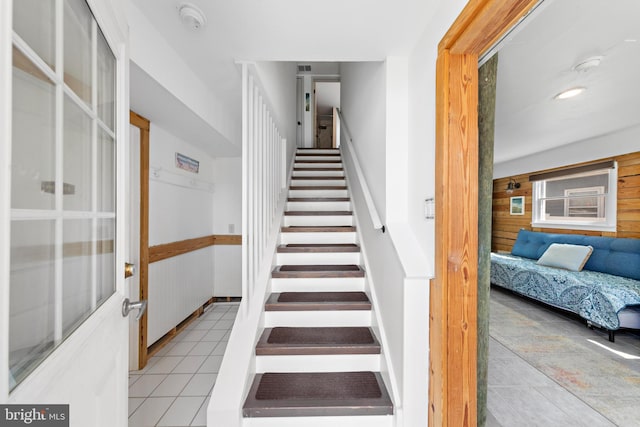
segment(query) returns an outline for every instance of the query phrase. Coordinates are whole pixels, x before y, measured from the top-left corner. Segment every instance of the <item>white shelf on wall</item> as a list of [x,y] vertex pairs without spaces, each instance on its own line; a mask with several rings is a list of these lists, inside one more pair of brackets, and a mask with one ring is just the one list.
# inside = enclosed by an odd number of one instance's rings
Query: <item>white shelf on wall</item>
[[192,177],[179,173],[172,172],[160,167],[150,166],[149,175],[150,180],[160,182],[171,185],[212,193],[214,192],[214,183],[209,181]]

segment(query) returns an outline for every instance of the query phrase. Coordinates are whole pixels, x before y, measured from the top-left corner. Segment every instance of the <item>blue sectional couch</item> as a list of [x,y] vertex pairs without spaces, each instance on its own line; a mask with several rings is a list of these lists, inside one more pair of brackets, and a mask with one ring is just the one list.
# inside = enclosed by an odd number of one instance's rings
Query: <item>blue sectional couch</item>
[[[601,237],[565,234],[558,234],[520,230],[519,234],[510,254],[491,253],[491,283],[511,290],[553,306],[576,313],[586,320],[588,325],[604,328],[609,331],[609,340],[614,341],[614,331],[623,328],[640,329],[640,239]],[[592,246],[593,250],[582,271],[572,271],[536,264],[538,260],[552,243]]]

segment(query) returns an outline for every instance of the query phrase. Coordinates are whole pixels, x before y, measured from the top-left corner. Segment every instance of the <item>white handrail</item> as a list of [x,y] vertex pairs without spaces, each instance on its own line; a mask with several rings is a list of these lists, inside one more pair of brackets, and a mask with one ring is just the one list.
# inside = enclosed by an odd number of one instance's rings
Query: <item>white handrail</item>
[[336,109],[339,117],[341,126],[345,131],[345,138],[341,140],[341,145],[346,145],[350,157],[353,161],[354,168],[363,194],[374,229],[379,229],[384,233],[386,229],[381,220],[378,213],[367,185],[366,180],[362,171],[358,160],[355,151],[352,146],[353,139],[340,110],[341,109]]

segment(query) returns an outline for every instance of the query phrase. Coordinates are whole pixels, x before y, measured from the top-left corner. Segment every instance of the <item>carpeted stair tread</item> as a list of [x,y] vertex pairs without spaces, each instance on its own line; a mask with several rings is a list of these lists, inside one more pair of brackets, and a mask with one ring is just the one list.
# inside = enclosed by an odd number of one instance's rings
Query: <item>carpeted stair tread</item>
[[285,211],[284,214],[286,216],[349,216],[354,213],[351,211],[326,211],[320,210],[322,211]]
[[379,373],[369,372],[337,372],[305,373],[266,373],[256,375],[251,389],[243,407],[243,417],[311,416],[388,415],[393,414],[393,405]]
[[318,153],[316,152],[312,153],[306,152],[296,152],[296,156],[334,156],[339,157],[341,153],[337,152]]
[[345,264],[343,265],[281,265],[274,268],[272,272],[272,278],[324,278],[347,277],[364,277],[364,271],[360,266],[356,265]]
[[289,202],[347,202],[351,201],[349,197],[291,197],[286,200]]
[[364,292],[283,292],[281,293],[274,293],[270,295],[265,305],[265,311],[316,311],[355,310],[371,310],[371,303],[367,296]]
[[282,253],[316,253],[339,252],[360,252],[360,247],[356,244],[349,243],[341,244],[337,243],[319,244],[291,244],[281,245],[277,248],[277,252]]
[[290,190],[345,190],[348,188],[345,186],[322,186],[318,185],[314,186],[292,186],[294,185],[290,186]]
[[288,226],[286,227],[282,227],[281,231],[284,232],[356,232],[356,226]]
[[303,164],[324,163],[333,163],[337,164],[342,162],[339,158],[337,159],[327,159],[323,160],[319,159],[306,159],[302,160],[302,159],[298,160],[298,159],[295,160],[295,164]]
[[342,180],[346,179],[344,177],[336,176],[295,176],[291,178],[293,184],[293,181],[304,180]]
[[324,171],[328,172],[343,171],[343,168],[337,168],[317,167],[310,167],[306,168],[302,167],[294,167],[293,171],[296,172],[302,171],[317,172],[321,171],[326,172]]
[[342,354],[380,354],[380,345],[369,327],[276,327],[274,328],[265,328],[256,347],[256,355],[319,355]]

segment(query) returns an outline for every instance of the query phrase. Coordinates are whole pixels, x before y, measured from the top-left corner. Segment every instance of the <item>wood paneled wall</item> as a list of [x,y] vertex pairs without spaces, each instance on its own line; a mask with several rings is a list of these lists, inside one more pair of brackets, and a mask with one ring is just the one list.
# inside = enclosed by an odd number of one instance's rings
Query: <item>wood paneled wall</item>
[[[530,174],[541,172],[547,172],[553,170],[533,171],[523,174],[494,180],[493,193],[492,251],[510,251],[515,241],[518,231],[523,228],[528,230],[561,233],[584,234],[602,236],[640,238],[640,152],[603,159],[608,160],[612,159],[618,161],[617,232],[584,231],[580,230],[534,228],[531,226],[532,214],[532,183],[527,180]],[[525,215],[510,215],[509,210],[511,196],[525,196]],[[522,186],[511,194],[506,194],[505,189],[510,178],[514,178]]]

